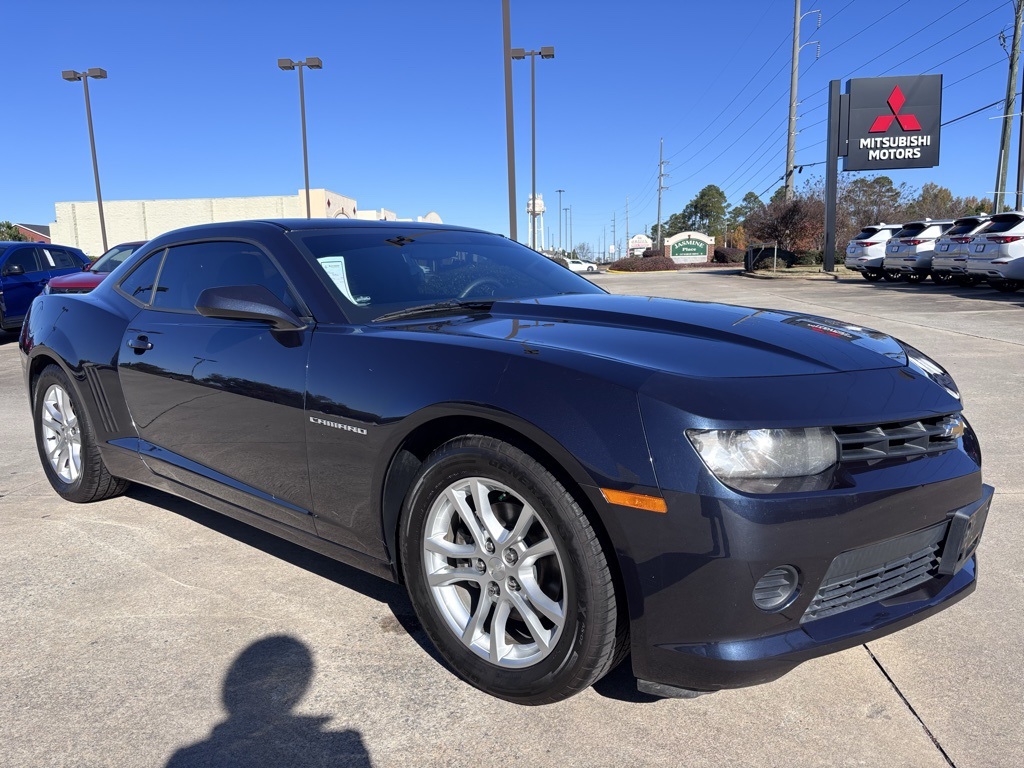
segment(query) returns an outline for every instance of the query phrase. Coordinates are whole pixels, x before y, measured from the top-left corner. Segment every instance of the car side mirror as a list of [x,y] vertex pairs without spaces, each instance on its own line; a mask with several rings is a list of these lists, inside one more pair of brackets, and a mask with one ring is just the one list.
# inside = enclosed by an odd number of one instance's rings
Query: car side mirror
[[227,319],[243,319],[260,321],[269,323],[275,331],[300,331],[308,327],[298,317],[264,286],[254,285],[212,287],[201,292],[194,307],[204,317]]
[[19,264],[13,264],[9,266],[4,270],[4,276],[20,276],[25,274],[25,270],[23,266]]

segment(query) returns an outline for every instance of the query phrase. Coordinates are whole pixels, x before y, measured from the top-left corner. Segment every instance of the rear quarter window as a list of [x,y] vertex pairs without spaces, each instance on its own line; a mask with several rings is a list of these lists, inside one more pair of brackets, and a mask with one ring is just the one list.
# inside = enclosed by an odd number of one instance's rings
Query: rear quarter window
[[165,249],[156,252],[148,256],[121,281],[118,287],[122,293],[137,302],[148,305],[152,299],[153,289],[159,273],[159,269]]

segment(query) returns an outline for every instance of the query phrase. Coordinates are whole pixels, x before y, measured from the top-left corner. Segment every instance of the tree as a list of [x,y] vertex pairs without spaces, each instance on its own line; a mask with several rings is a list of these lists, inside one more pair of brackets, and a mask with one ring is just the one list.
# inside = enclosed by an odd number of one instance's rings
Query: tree
[[725,229],[727,205],[727,199],[725,194],[717,185],[707,185],[687,204],[682,213],[682,219],[686,226],[676,231],[696,231],[715,236],[722,234]]
[[579,243],[574,247],[573,254],[573,258],[581,260],[591,260],[593,256],[593,251],[591,247],[588,243]]
[[729,220],[730,230],[735,230],[742,226],[749,216],[755,212],[762,209],[766,206],[761,199],[752,191],[748,191],[740,203],[729,210]]
[[798,195],[788,201],[782,199],[774,200],[762,209],[751,215],[746,224],[749,236],[755,240],[765,242],[777,242],[781,249],[792,251],[816,244],[819,230],[823,228],[823,220],[818,220],[823,211],[814,199]]
[[0,221],[0,241],[26,241],[29,239],[23,235],[14,224],[9,221]]

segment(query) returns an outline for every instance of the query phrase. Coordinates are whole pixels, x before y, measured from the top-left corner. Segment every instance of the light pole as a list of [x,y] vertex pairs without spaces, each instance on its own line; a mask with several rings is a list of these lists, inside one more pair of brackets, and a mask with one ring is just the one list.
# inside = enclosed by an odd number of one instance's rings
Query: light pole
[[537,205],[536,190],[536,125],[535,102],[535,60],[538,55],[544,59],[551,59],[555,57],[554,46],[542,46],[539,51],[527,51],[521,48],[512,49],[510,55],[513,60],[521,60],[529,56],[531,60],[531,191],[531,204],[529,213],[531,218],[531,237],[530,248],[536,248],[536,224],[537,216],[536,209]]
[[562,227],[562,194],[566,191],[563,189],[558,189],[557,192],[559,196],[558,211],[559,209],[559,251],[563,252]]
[[94,173],[103,253],[108,250],[102,199],[100,187],[100,183],[91,112],[91,108],[88,85],[88,78],[101,79],[107,79],[107,71],[101,68],[91,68],[82,72],[71,70],[62,71],[62,78],[70,82],[79,81],[83,83],[92,162]]
[[502,0],[503,24],[503,57],[505,88],[507,155],[509,199],[509,214],[510,240],[518,241],[517,222],[517,210],[515,168],[512,74],[511,57],[510,0]]
[[[569,236],[569,230],[568,226],[569,220],[569,213],[570,207],[566,207],[561,209],[565,216],[566,226],[566,235],[567,239],[572,239]],[[570,253],[571,251],[571,241],[570,243]]]
[[298,69],[302,139],[306,208],[307,219],[311,218],[310,195],[308,163],[304,93],[303,66],[312,69],[322,69],[322,60],[317,57],[307,57],[306,61],[296,61],[286,58],[278,58],[279,69],[288,71]]

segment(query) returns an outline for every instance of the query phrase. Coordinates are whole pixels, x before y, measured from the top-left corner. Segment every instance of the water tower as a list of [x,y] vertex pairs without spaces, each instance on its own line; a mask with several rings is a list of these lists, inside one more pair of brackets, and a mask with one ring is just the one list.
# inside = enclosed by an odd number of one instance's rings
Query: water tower
[[543,216],[546,209],[542,194],[537,194],[535,201],[532,195],[528,198],[527,212],[530,218],[531,233],[530,244],[535,250],[543,251],[545,249],[544,238],[544,220]]

